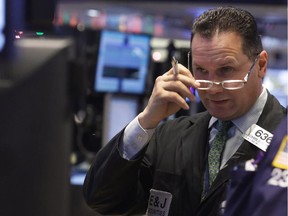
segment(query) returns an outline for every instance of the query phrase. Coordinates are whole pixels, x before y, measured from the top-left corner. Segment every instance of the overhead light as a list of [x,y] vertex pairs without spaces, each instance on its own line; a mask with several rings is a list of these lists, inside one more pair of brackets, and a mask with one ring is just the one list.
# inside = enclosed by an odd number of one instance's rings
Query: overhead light
[[154,51],[156,52],[153,52],[152,56],[153,60],[157,62],[161,60],[162,56],[160,52],[158,51]]
[[87,11],[87,16],[92,17],[96,17],[100,16],[100,14],[99,10],[94,9],[90,9],[88,10]]

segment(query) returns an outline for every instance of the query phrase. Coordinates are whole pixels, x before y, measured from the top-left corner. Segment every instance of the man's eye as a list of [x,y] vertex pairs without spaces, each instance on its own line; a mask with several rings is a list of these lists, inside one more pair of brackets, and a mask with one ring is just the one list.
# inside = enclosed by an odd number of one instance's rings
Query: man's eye
[[231,73],[235,70],[231,67],[224,67],[219,70],[221,73]]
[[206,70],[202,68],[195,68],[197,69],[193,70],[194,72],[199,74],[203,74],[207,73],[207,70]]

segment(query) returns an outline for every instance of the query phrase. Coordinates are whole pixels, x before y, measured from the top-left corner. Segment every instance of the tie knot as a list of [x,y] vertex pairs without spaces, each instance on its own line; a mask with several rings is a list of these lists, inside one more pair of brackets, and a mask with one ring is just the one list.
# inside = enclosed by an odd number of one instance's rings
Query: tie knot
[[225,134],[226,134],[229,129],[232,125],[232,122],[230,121],[224,121],[218,120],[218,133]]

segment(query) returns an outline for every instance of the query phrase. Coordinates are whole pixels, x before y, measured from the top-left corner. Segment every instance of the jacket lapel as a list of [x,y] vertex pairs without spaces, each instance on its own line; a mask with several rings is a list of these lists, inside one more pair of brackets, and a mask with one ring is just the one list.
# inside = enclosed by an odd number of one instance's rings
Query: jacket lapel
[[[200,202],[201,197],[203,180],[202,178],[205,167],[206,153],[207,146],[209,134],[209,131],[207,130],[209,122],[211,115],[206,112],[200,114],[200,118],[197,119],[191,118],[191,125],[185,129],[182,133],[181,140],[183,148],[182,147],[183,155],[183,160],[184,164],[183,164],[185,176],[190,193],[194,195],[190,197],[190,203],[197,204]],[[194,186],[197,185],[197,187]]]

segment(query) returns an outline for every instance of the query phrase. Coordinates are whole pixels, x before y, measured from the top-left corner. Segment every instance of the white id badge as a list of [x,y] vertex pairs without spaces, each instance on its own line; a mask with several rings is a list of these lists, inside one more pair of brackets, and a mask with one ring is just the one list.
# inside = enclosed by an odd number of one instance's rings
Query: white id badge
[[259,148],[265,152],[266,152],[267,147],[269,146],[271,141],[273,137],[273,134],[266,130],[255,124],[254,124],[242,135],[244,139],[245,139]]
[[168,216],[171,202],[172,198],[172,194],[168,192],[152,189],[150,191],[150,195],[148,203],[148,207],[146,213],[147,216]]

